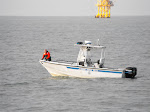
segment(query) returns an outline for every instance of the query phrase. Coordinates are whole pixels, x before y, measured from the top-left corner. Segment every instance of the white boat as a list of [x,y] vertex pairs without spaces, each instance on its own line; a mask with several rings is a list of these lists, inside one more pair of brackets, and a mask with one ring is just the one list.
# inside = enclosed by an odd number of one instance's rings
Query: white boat
[[[76,42],[78,43],[74,45],[81,47],[78,55],[77,61],[76,63],[72,62],[65,62],[61,61],[59,62],[51,61],[41,60],[39,61],[47,70],[52,76],[65,76],[70,77],[87,78],[133,78],[135,77],[137,73],[137,69],[134,67],[128,67],[124,69],[116,69],[104,67],[105,55],[105,49],[106,47],[98,45],[95,46],[91,44],[91,41],[85,41],[85,43],[81,42]],[[93,49],[100,49],[101,53],[100,57],[96,63],[95,61],[95,63],[91,61],[91,50],[95,50]]]

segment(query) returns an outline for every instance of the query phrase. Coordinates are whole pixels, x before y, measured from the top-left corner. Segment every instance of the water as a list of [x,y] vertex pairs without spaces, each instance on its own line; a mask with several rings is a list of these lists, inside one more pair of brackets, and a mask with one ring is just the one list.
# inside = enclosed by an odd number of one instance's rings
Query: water
[[[150,17],[113,17],[109,19],[96,19],[92,17],[0,17],[0,112],[73,112],[71,111],[78,112],[148,112],[150,109],[150,75],[149,71],[150,63],[150,43],[149,39],[150,31]],[[57,60],[76,61],[79,48],[75,47],[74,44],[78,41],[90,40],[95,44],[97,39],[100,39],[100,43],[107,47],[106,52],[106,62],[105,66],[117,68],[124,68],[129,66],[133,66],[137,67],[138,71],[137,77],[134,79],[111,79],[107,78],[97,79],[90,79],[70,78],[60,77],[56,78],[50,76],[46,69],[42,67],[38,61],[41,59],[45,48],[49,50],[52,56],[52,60]]]

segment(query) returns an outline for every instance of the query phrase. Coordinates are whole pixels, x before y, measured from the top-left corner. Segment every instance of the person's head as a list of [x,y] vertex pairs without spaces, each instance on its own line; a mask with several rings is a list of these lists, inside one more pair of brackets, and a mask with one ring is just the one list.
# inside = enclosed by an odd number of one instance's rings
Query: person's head
[[45,48],[44,53],[47,53],[47,49],[46,50]]

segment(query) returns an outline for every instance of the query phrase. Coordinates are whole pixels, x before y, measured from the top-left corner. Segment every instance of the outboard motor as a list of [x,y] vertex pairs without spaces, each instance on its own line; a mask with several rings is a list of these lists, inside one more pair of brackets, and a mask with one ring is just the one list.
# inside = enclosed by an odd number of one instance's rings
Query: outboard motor
[[125,73],[125,78],[134,78],[136,76],[137,72],[137,68],[135,67],[127,67],[124,72],[125,72],[124,75]]

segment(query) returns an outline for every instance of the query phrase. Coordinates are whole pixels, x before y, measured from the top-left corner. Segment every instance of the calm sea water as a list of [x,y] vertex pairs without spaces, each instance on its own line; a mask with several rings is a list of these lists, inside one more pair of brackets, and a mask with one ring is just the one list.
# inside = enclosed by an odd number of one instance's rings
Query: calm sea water
[[[0,112],[150,112],[150,74],[149,70],[150,64],[150,17],[144,17],[113,17],[109,19],[96,19],[92,17],[0,17]],[[107,46],[106,53],[106,61],[105,66],[117,68],[123,68],[131,66],[137,67],[138,71],[137,77],[134,79],[111,79],[107,78],[97,79],[63,78],[61,77],[56,78],[50,76],[46,69],[42,67],[38,61],[41,59],[45,48],[49,50],[52,56],[52,60],[76,61],[79,48],[77,48],[73,45],[78,41],[91,40],[94,45],[99,38],[101,45]]]

